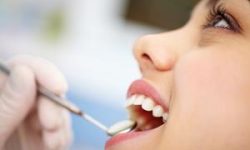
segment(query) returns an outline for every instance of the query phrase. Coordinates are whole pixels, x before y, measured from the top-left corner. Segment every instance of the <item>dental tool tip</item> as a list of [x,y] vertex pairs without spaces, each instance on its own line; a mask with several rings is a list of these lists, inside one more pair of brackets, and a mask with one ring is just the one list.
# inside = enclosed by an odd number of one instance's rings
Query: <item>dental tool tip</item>
[[122,133],[126,133],[132,131],[136,126],[136,122],[131,120],[126,120],[118,122],[113,125],[107,130],[107,134],[110,136],[112,136]]

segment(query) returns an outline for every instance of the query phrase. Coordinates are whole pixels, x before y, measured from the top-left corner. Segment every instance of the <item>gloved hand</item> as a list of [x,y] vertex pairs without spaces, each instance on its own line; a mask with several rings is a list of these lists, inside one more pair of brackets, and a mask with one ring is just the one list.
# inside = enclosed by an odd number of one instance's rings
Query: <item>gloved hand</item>
[[40,58],[36,58],[29,56],[20,56],[13,59],[7,63],[11,69],[11,73],[9,77],[7,77],[0,73],[0,149],[9,150],[58,150],[67,149],[72,139],[71,126],[70,118],[68,112],[41,96],[37,95],[37,83],[57,94],[63,96],[67,89],[67,84],[62,74],[50,63]]

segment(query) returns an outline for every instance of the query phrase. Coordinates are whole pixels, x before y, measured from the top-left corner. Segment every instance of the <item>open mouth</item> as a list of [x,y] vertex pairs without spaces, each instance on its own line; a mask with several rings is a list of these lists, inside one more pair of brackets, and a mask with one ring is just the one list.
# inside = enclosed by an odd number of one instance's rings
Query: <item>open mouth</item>
[[141,131],[150,130],[158,127],[162,125],[166,122],[167,122],[168,116],[168,112],[160,105],[156,103],[154,99],[151,98],[144,95],[139,95],[135,94],[130,97],[129,98],[126,103],[126,106],[128,110],[130,119],[137,122],[137,125],[134,131]]
[[142,135],[151,134],[155,132],[154,128],[155,129],[160,129],[161,126],[167,122],[169,114],[169,110],[165,100],[163,100],[158,92],[150,85],[145,81],[143,80],[138,80],[133,82],[129,88],[127,95],[126,107],[129,113],[129,115],[130,119],[136,122],[137,124],[134,130],[130,132],[116,135],[109,140],[107,142],[105,146],[106,148],[107,149],[123,141],[129,140],[133,139]]

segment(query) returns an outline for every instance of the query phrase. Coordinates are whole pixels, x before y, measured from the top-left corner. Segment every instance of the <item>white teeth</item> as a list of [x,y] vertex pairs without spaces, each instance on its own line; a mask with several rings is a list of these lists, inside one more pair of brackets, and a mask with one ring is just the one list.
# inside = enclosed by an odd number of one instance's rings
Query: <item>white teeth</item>
[[133,105],[134,101],[136,100],[136,96],[134,94],[133,96],[129,98],[126,102],[126,107],[128,107],[132,105]]
[[147,111],[152,111],[155,105],[154,101],[152,99],[148,98],[147,98],[143,101],[142,106],[142,108]]
[[[168,118],[168,113],[164,111],[163,107],[159,105],[155,105],[157,104],[150,98],[143,95],[134,95],[129,98],[128,99],[126,102],[126,107],[133,106],[131,105],[137,106],[141,106],[142,109],[146,111],[152,111],[152,116],[158,118],[162,117],[163,122],[167,122]],[[133,116],[133,113],[131,113],[130,116]]]
[[145,100],[145,96],[141,95],[139,96],[135,99],[135,100],[133,104],[136,105],[142,105],[143,101]]
[[167,122],[168,118],[168,114],[166,113],[165,112],[162,116],[163,120],[163,122]]
[[153,110],[153,116],[156,117],[162,117],[164,113],[164,112],[163,108],[159,105],[158,105],[154,107]]

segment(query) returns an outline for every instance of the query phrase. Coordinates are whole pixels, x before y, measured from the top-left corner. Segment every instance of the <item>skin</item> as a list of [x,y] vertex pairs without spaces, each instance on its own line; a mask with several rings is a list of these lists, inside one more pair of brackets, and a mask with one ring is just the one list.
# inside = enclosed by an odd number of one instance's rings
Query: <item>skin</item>
[[111,150],[118,150],[139,149],[150,150],[154,149],[161,150],[220,150],[224,149],[231,150],[246,150],[250,149],[250,58],[250,20],[248,19],[250,14],[250,5],[248,0],[223,0],[220,2],[239,24],[241,28],[241,32],[235,32],[227,28],[215,27],[209,27],[203,28],[203,25],[208,24],[207,17],[210,11],[207,5],[207,1],[203,0],[196,6],[188,23],[183,27],[174,31],[151,35],[147,35],[137,40],[134,49],[134,54],[137,60],[142,74],[142,78],[153,86],[161,95],[165,102],[170,108],[170,113],[168,122],[145,135],[130,139],[110,147]]

